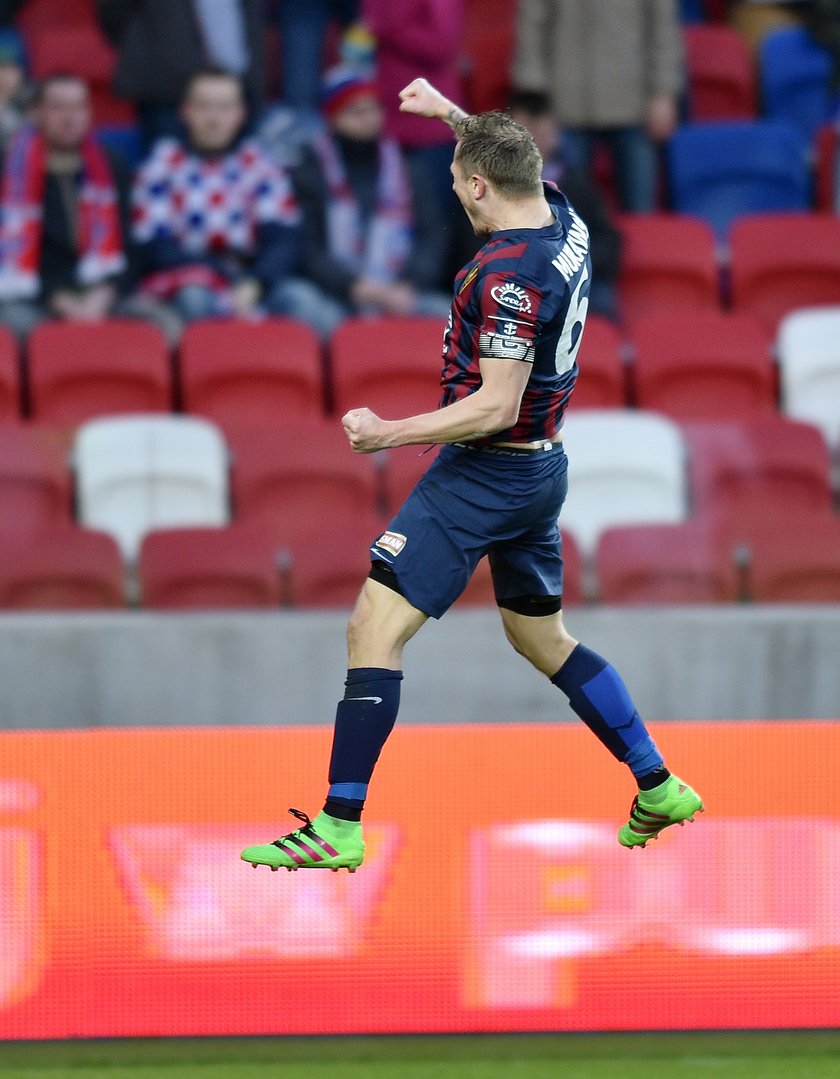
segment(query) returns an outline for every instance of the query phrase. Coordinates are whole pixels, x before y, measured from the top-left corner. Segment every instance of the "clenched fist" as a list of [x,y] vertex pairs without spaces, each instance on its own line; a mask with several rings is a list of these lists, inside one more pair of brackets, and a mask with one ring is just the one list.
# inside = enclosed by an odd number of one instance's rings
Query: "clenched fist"
[[393,423],[382,419],[368,408],[357,408],[347,412],[342,419],[342,425],[353,450],[358,453],[371,453],[387,447],[392,444],[389,437],[393,427]]

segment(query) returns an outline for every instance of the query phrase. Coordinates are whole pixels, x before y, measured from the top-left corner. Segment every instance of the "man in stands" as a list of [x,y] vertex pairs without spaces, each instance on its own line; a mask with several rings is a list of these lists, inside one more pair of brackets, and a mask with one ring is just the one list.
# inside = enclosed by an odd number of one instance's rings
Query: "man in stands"
[[299,213],[287,174],[251,139],[242,135],[247,110],[241,84],[236,77],[222,70],[206,69],[191,77],[181,109],[186,137],[161,139],[140,169],[134,188],[134,235],[141,253],[144,292],[170,303],[186,321],[217,316],[257,317],[264,312],[294,315],[285,302],[284,284],[298,262],[300,246]]
[[441,287],[445,246],[440,209],[423,170],[409,166],[396,142],[383,134],[384,116],[374,83],[364,74],[343,65],[326,73],[322,103],[328,129],[316,140],[292,175],[303,213],[304,233],[302,273],[305,280],[292,288],[295,309],[325,338],[349,315],[429,315],[447,319],[450,301]]
[[22,340],[38,324],[51,318],[93,322],[112,316],[139,317],[158,322],[170,337],[178,331],[170,317],[151,301],[130,295],[132,252],[130,242],[130,180],[120,158],[98,145],[91,133],[90,91],[83,80],[73,75],[52,75],[37,88],[33,110],[34,125],[26,125],[12,137],[3,163],[0,235],[0,319]]

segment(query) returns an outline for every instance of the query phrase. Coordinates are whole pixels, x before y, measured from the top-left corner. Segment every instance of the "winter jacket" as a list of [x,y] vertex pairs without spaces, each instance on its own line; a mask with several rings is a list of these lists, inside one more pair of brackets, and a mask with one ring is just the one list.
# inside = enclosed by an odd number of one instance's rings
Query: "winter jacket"
[[[193,0],[95,0],[100,26],[118,52],[113,85],[117,97],[144,104],[174,105],[179,102],[189,79],[195,71],[209,64]],[[264,10],[262,0],[241,0],[250,64],[243,81],[249,106],[256,112],[262,107],[265,91]]]
[[513,84],[520,89],[548,93],[557,120],[566,127],[595,129],[636,125],[644,121],[650,99],[664,95],[677,98],[683,85],[683,56],[681,30],[676,0],[520,0],[517,22],[517,38],[513,72]]

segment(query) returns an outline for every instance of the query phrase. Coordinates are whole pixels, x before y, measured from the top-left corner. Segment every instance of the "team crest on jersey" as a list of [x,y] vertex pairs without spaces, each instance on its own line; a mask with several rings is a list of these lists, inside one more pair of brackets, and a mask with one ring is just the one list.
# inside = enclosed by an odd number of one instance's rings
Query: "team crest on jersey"
[[525,289],[513,283],[505,283],[491,287],[491,295],[497,303],[521,313],[530,312],[532,305]]
[[407,537],[401,534],[390,531],[385,531],[375,542],[375,546],[380,547],[394,555],[398,555],[406,545]]

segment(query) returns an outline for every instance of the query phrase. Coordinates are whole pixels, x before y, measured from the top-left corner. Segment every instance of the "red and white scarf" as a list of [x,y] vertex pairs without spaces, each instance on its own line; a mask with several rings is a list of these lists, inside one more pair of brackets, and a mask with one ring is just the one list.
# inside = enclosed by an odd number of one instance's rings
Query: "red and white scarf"
[[[39,268],[41,255],[44,195],[47,175],[47,151],[42,135],[29,125],[18,132],[8,149],[3,176],[0,206],[0,299],[32,299],[40,292]],[[81,149],[82,176],[79,194],[79,223],[77,281],[79,285],[94,285],[122,271],[126,264],[122,243],[115,185],[106,156],[92,137],[87,137]]]
[[349,184],[339,150],[334,139],[325,134],[315,141],[314,147],[322,164],[330,196],[327,212],[328,249],[350,272],[388,284],[400,277],[410,255],[412,235],[412,210],[409,180],[399,147],[394,140],[386,138],[379,141],[379,167],[376,209],[366,231],[363,226],[360,208]]

